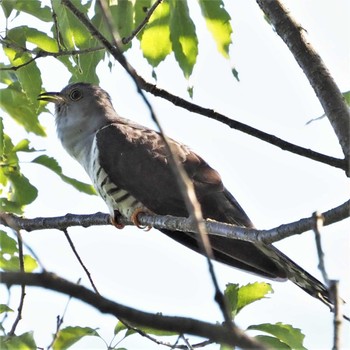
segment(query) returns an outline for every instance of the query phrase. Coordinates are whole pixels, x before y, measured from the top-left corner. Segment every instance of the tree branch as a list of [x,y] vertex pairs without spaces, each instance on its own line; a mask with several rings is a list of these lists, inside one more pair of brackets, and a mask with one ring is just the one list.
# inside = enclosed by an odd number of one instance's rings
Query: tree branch
[[[342,94],[321,58],[308,41],[305,36],[305,30],[290,15],[288,11],[282,3],[278,0],[257,0],[258,4],[270,21],[277,33],[286,44],[307,77],[319,100],[337,136],[346,160],[350,160],[350,111]],[[349,164],[346,170],[349,174]]]
[[122,42],[123,44],[127,44],[137,35],[138,35],[141,30],[145,27],[153,13],[163,0],[156,0],[154,4],[149,8],[144,18],[141,22],[132,32],[129,37],[123,38],[122,37]]
[[[259,241],[269,244],[294,235],[300,234],[314,228],[314,217],[310,216],[287,224],[283,224],[277,227],[266,230],[249,229],[211,220],[205,220],[205,222],[208,233],[233,239],[237,239],[254,242]],[[18,230],[23,230],[30,231],[46,229],[56,229],[63,230],[72,226],[80,226],[85,227],[105,225],[110,225],[110,215],[99,212],[95,214],[83,215],[68,214],[58,217],[39,217],[32,219],[23,218],[10,213],[0,213],[0,224]],[[174,231],[191,232],[196,233],[195,227],[192,220],[187,218],[145,214],[138,214],[138,220],[141,225],[151,226],[157,229],[168,229]],[[344,203],[334,208],[319,214],[324,217],[324,225],[326,226],[350,217],[350,199]],[[134,225],[121,216],[120,220],[123,225]]]
[[28,286],[38,286],[69,295],[82,301],[94,307],[103,313],[107,313],[126,320],[132,324],[141,326],[145,326],[166,331],[171,331],[183,334],[190,334],[206,338],[218,343],[234,346],[238,346],[245,349],[267,349],[253,339],[247,336],[237,327],[233,325],[232,326],[212,324],[184,317],[168,316],[143,312],[120,304],[107,299],[80,285],[72,283],[53,274],[45,272],[41,273],[5,272],[0,272],[0,281],[7,286],[24,284]]

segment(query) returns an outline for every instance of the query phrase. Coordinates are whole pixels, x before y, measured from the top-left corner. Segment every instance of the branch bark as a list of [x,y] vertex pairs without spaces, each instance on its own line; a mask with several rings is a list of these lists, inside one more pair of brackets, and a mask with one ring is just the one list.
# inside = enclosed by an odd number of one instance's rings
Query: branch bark
[[[257,0],[258,4],[270,21],[277,33],[286,44],[305,74],[316,94],[337,136],[346,160],[350,160],[350,111],[341,92],[321,58],[306,38],[305,31],[300,24],[296,22],[284,5],[278,0]],[[349,164],[346,170],[349,174]]]
[[[314,217],[310,216],[287,224],[283,224],[277,227],[266,230],[249,229],[215,221],[209,220],[205,220],[207,232],[213,235],[217,235],[233,239],[237,239],[254,242],[259,241],[268,244],[275,242],[294,235],[300,234],[314,228]],[[80,226],[85,227],[107,225],[111,224],[109,214],[99,213],[87,215],[80,215],[68,214],[64,216],[56,217],[38,217],[33,219],[23,218],[10,213],[0,213],[0,224],[18,230],[23,230],[30,231],[46,229],[56,229],[63,230],[73,226]],[[138,215],[138,220],[141,225],[147,226],[151,226],[157,229],[168,229],[174,231],[191,232],[196,233],[195,225],[191,219],[180,217],[153,215],[143,213]],[[325,226],[338,222],[350,216],[350,199],[342,204],[334,208],[319,214],[323,216]],[[134,225],[121,216],[120,220],[123,225]]]
[[37,286],[56,291],[71,296],[84,302],[94,307],[101,312],[111,314],[118,318],[126,320],[134,325],[145,326],[161,330],[177,332],[180,334],[190,334],[209,339],[215,342],[239,347],[245,349],[267,349],[254,339],[247,336],[240,329],[234,325],[230,327],[223,325],[212,324],[185,317],[167,316],[143,312],[120,304],[107,299],[80,285],[72,283],[53,274],[45,272],[41,273],[5,272],[0,272],[0,281],[7,286],[24,284],[28,286]]

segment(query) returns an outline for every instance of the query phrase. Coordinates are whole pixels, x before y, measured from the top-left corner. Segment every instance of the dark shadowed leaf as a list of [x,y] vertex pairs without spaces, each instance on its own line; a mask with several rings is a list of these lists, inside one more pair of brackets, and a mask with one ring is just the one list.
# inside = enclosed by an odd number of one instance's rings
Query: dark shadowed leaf
[[258,335],[254,337],[269,349],[273,350],[291,350],[293,349],[286,344],[282,342],[278,339],[274,337],[263,335]]

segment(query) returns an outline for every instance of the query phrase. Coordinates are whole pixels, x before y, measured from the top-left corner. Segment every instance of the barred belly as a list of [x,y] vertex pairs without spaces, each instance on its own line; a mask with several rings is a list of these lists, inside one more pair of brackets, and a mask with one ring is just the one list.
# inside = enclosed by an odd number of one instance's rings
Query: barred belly
[[89,174],[93,182],[95,188],[106,203],[109,209],[111,215],[114,217],[115,210],[119,211],[121,215],[129,219],[131,219],[132,214],[138,209],[142,209],[147,211],[146,207],[140,202],[131,195],[125,190],[120,188],[112,182],[107,174],[104,170],[99,163],[96,148],[94,154],[93,158],[94,160],[90,166]]

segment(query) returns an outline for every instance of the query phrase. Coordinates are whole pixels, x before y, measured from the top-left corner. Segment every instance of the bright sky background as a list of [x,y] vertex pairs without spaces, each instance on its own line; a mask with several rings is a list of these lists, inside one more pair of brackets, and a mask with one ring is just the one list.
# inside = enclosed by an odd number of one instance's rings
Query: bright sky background
[[[195,3],[191,9],[199,37],[199,58],[190,82],[194,87],[194,102],[292,142],[337,157],[342,157],[340,148],[327,119],[304,125],[311,119],[324,113],[306,78],[285,45],[268,24],[254,1],[238,0],[224,2],[232,18],[233,33],[232,62],[228,62],[219,55]],[[286,152],[199,115],[192,114],[150,95],[150,99],[167,134],[183,142],[205,158],[209,164],[220,172],[226,186],[236,197],[258,228],[269,228],[309,216],[316,210],[324,211],[343,203],[349,196],[348,182],[342,171]],[[129,227],[119,231],[112,227],[93,227],[88,229],[72,228],[69,233],[101,294],[121,303],[146,311],[185,316],[213,322],[223,319],[213,298],[214,294],[205,259],[172,241],[154,229],[148,232]],[[310,349],[330,349],[332,345],[332,314],[320,303],[289,282],[283,283],[271,282],[275,292],[270,298],[249,307],[235,320],[243,328],[251,324],[282,322],[301,329],[306,335],[305,346]],[[345,0],[286,1],[295,17],[307,31],[311,43],[320,54],[342,91],[350,91],[349,70],[349,3]],[[39,197],[26,211],[26,217],[63,215],[67,213],[92,213],[107,210],[102,200],[81,194],[61,182],[56,175],[36,165],[23,163],[22,170],[40,190]],[[56,328],[56,315],[62,315],[68,297],[36,288],[27,288],[23,318],[18,327],[18,334],[33,329],[38,346],[47,347]],[[46,269],[72,281],[82,278],[83,285],[90,286],[61,231],[51,230],[24,233],[23,237],[40,258]],[[100,85],[110,93],[116,110],[123,116],[153,127],[147,108],[136,93],[135,86],[117,63],[111,72],[101,65],[99,69]],[[332,279],[340,279],[341,296],[350,301],[349,220],[323,229],[323,242],[328,272]],[[77,325],[96,328],[108,343],[111,339],[116,321],[113,317],[100,314],[90,307],[72,300],[65,316],[64,326]],[[88,178],[81,167],[68,157],[57,140],[52,116],[44,114],[39,118],[50,136],[46,139],[34,138],[33,144],[58,159],[66,174],[87,182]],[[309,232],[277,243],[286,254],[316,277],[320,278],[313,233]],[[171,57],[157,68],[158,86],[186,99],[187,83]],[[59,91],[68,83],[69,77],[60,64],[49,58],[37,61],[43,73],[44,87],[49,91]],[[244,284],[262,280],[257,277],[219,264],[214,264],[222,290],[228,282]],[[141,55],[136,40],[133,49],[127,52],[128,60],[145,79],[152,82],[151,69]],[[129,349],[150,349],[159,348],[153,343],[134,334],[119,345]],[[73,349],[106,349],[100,339],[87,338],[75,345]],[[6,132],[18,140],[27,136],[15,125],[6,119]],[[343,326],[343,348],[350,348],[349,323]],[[10,305],[16,310],[18,301],[16,288],[12,288]],[[240,83],[236,82],[230,72],[230,64],[234,64],[239,73]],[[8,26],[19,25],[18,19]],[[25,24],[32,25],[30,16]],[[2,297],[7,296],[1,288]]]

